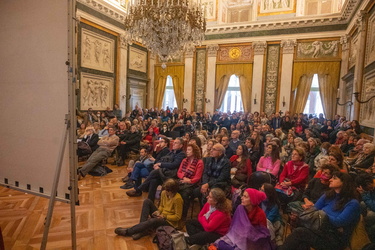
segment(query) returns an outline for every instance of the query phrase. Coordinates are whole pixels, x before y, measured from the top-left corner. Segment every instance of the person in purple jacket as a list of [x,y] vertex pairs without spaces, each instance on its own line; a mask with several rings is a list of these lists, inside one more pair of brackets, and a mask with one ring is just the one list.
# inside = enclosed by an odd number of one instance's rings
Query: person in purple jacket
[[308,228],[300,227],[296,228],[286,239],[283,245],[277,249],[286,250],[291,250],[296,249],[300,250],[313,248],[317,250],[330,249],[345,249],[349,244],[352,233],[360,218],[360,205],[357,199],[357,195],[352,177],[348,174],[340,172],[335,172],[330,180],[330,190],[323,194],[319,200],[313,205],[319,210],[323,210],[327,215],[329,223],[320,230],[313,230]]

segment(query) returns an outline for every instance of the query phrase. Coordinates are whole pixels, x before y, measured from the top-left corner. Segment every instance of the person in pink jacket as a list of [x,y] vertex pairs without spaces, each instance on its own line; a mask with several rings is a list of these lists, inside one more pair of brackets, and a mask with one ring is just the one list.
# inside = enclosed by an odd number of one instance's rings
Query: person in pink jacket
[[257,165],[257,171],[262,171],[267,172],[277,177],[280,169],[280,163],[281,165],[280,156],[280,151],[277,145],[272,143],[271,143],[267,145],[265,155],[261,157]]
[[187,221],[186,226],[187,232],[190,236],[186,238],[188,244],[195,245],[193,244],[204,245],[212,243],[228,232],[231,222],[231,205],[230,201],[226,199],[225,193],[219,188],[213,188],[209,193],[207,199],[207,203],[203,207],[198,216],[198,220],[195,219]]

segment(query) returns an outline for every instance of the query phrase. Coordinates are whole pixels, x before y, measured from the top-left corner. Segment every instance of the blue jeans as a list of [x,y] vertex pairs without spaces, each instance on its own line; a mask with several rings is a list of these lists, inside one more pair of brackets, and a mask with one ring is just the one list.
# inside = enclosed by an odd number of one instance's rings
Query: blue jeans
[[146,178],[149,174],[150,172],[149,170],[143,163],[139,162],[135,164],[131,175],[130,178],[131,179],[135,182],[134,184],[134,188],[137,189],[140,184],[141,184],[142,178]]

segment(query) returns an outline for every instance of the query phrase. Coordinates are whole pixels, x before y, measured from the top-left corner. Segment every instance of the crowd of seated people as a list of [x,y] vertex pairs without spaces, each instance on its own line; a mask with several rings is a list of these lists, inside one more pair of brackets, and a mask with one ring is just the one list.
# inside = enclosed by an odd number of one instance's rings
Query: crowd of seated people
[[[219,249],[274,249],[276,245],[284,249],[328,249],[343,249],[349,246],[352,234],[362,215],[366,224],[366,229],[371,242],[375,243],[375,231],[373,225],[375,209],[374,185],[369,180],[375,179],[375,145],[363,133],[358,121],[349,121],[337,114],[332,121],[320,114],[317,118],[303,114],[278,113],[268,116],[264,113],[223,112],[215,111],[213,115],[174,109],[159,110],[152,108],[148,110],[137,108],[122,117],[109,109],[95,115],[91,109],[81,117],[76,134],[84,141],[91,140],[93,133],[97,133],[99,138],[86,162],[78,172],[82,178],[96,165],[110,156],[116,156],[116,165],[123,166],[130,152],[141,153],[141,157],[131,168],[122,188],[129,189],[126,193],[129,197],[141,196],[143,192],[149,192],[140,224],[128,229],[122,228],[116,229],[116,234],[137,239],[147,234],[139,234],[140,228],[150,224],[149,229],[155,229],[157,225],[169,225],[181,229],[186,224],[188,244],[210,245]],[[285,240],[281,236],[285,221],[313,207],[326,212],[330,224],[329,231],[316,231],[294,225]],[[196,198],[201,210],[196,219],[187,220],[188,211]],[[166,187],[160,197],[162,207],[158,210],[153,204],[157,196],[158,185]],[[330,238],[329,244],[321,244]],[[237,239],[239,232],[243,237]],[[247,229],[241,231],[244,225]]]

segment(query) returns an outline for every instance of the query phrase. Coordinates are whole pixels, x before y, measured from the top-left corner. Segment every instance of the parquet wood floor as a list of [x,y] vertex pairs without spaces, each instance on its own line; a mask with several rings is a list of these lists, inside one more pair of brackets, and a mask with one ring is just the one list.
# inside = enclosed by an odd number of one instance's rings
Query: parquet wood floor
[[[108,166],[114,171],[103,177],[95,177],[88,175],[79,182],[80,197],[80,206],[76,206],[77,248],[82,249],[112,250],[112,249],[135,250],[158,249],[152,241],[152,237],[145,237],[135,242],[129,237],[116,236],[113,230],[117,227],[129,227],[139,222],[140,213],[143,200],[148,197],[146,192],[142,197],[129,197],[125,194],[125,190],[118,188],[123,184],[120,179],[126,175],[126,167]],[[40,249],[44,229],[43,225],[48,208],[48,199],[10,189],[0,186],[0,225],[4,237],[5,249],[22,250]],[[70,205],[62,202],[56,202],[47,245],[47,249],[71,249],[70,209]]]

